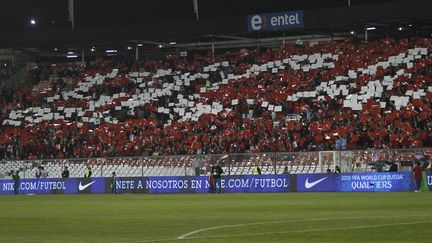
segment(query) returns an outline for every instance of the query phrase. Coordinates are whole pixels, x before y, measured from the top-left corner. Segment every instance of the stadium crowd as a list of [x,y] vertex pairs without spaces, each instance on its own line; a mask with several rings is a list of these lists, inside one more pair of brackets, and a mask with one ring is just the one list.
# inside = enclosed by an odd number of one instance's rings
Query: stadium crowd
[[[432,145],[432,89],[432,60],[429,53],[432,49],[432,39],[395,40],[388,38],[367,43],[354,43],[350,41],[325,43],[306,47],[287,44],[281,49],[268,49],[262,52],[243,49],[237,52],[228,52],[221,55],[195,55],[192,59],[170,57],[165,60],[136,62],[98,63],[85,67],[78,64],[60,64],[43,67],[34,66],[28,73],[34,88],[2,89],[0,101],[0,159],[32,159],[123,156],[243,153],[254,152],[278,152],[380,148],[402,148],[427,147]],[[268,65],[266,70],[250,72],[251,68],[297,56],[311,57],[319,53],[323,61],[334,65],[304,69],[285,64],[275,68]],[[385,82],[386,76],[395,77],[392,86],[381,91],[379,96],[372,96],[362,101],[360,110],[344,106],[347,96],[359,94],[374,81]],[[191,76],[199,73],[209,74],[194,76],[189,85],[180,85],[168,95],[152,96],[152,100],[130,107],[120,105],[128,101],[136,101],[136,97],[144,92],[150,93],[176,83],[181,75]],[[427,48],[428,52],[409,62],[396,65],[377,66],[373,73],[357,71],[384,61],[392,57],[416,47]],[[78,108],[60,118],[43,119],[36,122],[36,117],[24,119],[26,113],[33,107],[55,111]],[[79,93],[82,97],[69,97],[64,94],[75,90],[83,82],[99,75],[106,75],[104,80]],[[195,119],[184,115],[205,106],[214,106],[221,105],[217,112],[204,111]],[[324,82],[335,89],[347,86],[347,93],[342,92],[330,94],[323,89],[318,89]],[[172,112],[185,96],[192,105],[177,106],[183,108],[183,112]],[[406,96],[411,93],[407,105],[401,105],[391,97]],[[98,101],[105,97],[112,97],[112,101],[92,108],[91,101]],[[294,93],[315,91],[314,96],[297,96],[292,100]],[[314,62],[304,58],[296,63],[303,66]],[[169,70],[169,74],[160,75],[160,70]],[[423,90],[417,97],[411,94],[419,90]],[[8,123],[12,117],[20,123]],[[354,76],[349,76],[350,70],[356,70]],[[146,72],[150,75],[137,75]]]

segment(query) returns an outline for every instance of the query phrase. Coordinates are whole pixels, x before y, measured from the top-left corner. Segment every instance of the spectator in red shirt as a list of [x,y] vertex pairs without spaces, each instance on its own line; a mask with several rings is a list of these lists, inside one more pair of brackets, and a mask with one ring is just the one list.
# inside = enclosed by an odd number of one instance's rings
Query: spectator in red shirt
[[417,188],[416,186],[416,188],[415,192],[419,192],[422,180],[422,167],[420,166],[420,162],[416,162],[416,166],[414,167],[413,172]]

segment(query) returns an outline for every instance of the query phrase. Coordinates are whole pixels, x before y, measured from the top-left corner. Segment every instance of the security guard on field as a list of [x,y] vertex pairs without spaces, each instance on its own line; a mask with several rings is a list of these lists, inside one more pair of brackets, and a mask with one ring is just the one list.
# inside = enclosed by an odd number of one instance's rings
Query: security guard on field
[[112,172],[111,181],[111,186],[112,194],[116,194],[116,172]]
[[15,170],[11,176],[14,182],[14,194],[18,194],[19,190],[20,180],[19,171],[17,170],[16,172]]
[[252,174],[257,175],[261,175],[261,168],[260,170],[259,166],[254,166],[252,169]]
[[92,176],[92,171],[90,165],[88,165],[85,171],[84,176],[86,178],[88,178]]

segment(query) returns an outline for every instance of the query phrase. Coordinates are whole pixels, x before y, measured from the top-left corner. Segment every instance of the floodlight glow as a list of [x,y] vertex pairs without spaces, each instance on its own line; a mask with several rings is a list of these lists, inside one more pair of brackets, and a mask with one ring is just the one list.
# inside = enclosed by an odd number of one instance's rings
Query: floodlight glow
[[174,42],[171,42],[168,44],[172,45],[176,45],[178,43]]
[[376,30],[376,27],[367,27],[366,30],[370,31],[371,30]]
[[110,49],[105,51],[107,52],[105,53],[116,53],[117,51],[118,50]]
[[350,34],[353,35],[355,34],[355,31],[350,31]]
[[67,54],[72,55],[75,53],[71,51],[70,51],[68,52],[67,53]]
[[161,48],[163,47],[162,44],[159,44],[158,47]]
[[403,30],[403,27],[399,27],[398,30],[401,31]]
[[141,47],[143,46],[143,44],[139,44],[136,46]]
[[32,25],[36,25],[36,20],[34,19],[30,19],[30,24]]
[[77,58],[79,56],[75,55],[68,55],[65,57],[70,58]]
[[130,46],[128,46],[127,49],[130,50],[133,48]]
[[58,49],[56,48],[54,48],[54,51],[58,51]]

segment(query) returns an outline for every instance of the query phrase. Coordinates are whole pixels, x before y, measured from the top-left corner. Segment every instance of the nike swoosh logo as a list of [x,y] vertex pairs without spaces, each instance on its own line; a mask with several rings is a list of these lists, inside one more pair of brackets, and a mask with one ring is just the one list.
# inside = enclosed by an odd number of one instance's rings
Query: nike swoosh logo
[[312,188],[313,187],[326,179],[328,177],[324,177],[324,178],[311,182],[308,181],[308,178],[306,179],[305,184],[305,188],[308,189]]
[[82,185],[80,181],[79,185],[79,191],[85,190],[85,189],[95,183],[95,181],[93,181],[87,184],[83,185]]

